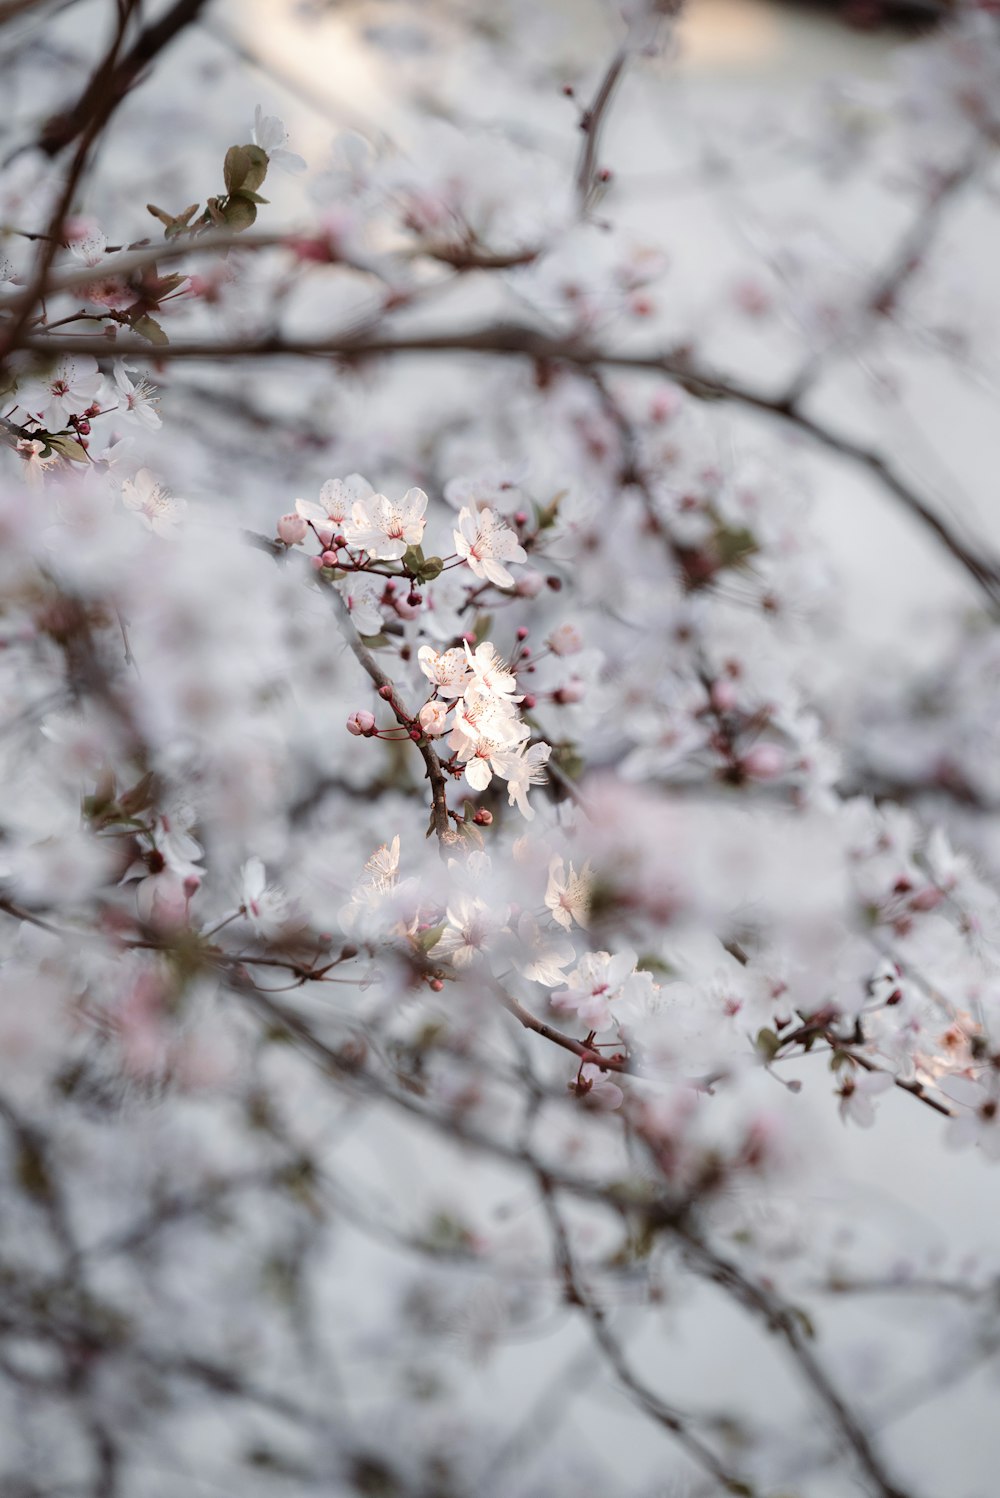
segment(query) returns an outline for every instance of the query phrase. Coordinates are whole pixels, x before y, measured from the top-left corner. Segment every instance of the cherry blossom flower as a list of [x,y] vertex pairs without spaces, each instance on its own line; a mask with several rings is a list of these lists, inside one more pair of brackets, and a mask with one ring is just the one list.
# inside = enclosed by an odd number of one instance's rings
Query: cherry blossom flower
[[348,608],[353,623],[361,637],[374,638],[381,633],[384,623],[380,605],[383,590],[372,580],[360,573],[335,584]]
[[458,970],[467,967],[489,946],[493,937],[506,921],[506,911],[500,912],[491,909],[481,898],[472,896],[459,896],[454,905],[448,907],[446,914],[447,926],[432,950],[434,958],[447,958]]
[[290,912],[288,897],[277,885],[267,885],[265,867],[260,858],[253,856],[243,866],[241,873],[241,905],[256,935],[265,940],[274,937],[287,925]]
[[978,1145],[989,1159],[1000,1162],[1000,1079],[994,1071],[987,1082],[961,1076],[955,1076],[937,1081],[940,1091],[963,1108],[963,1112],[949,1123],[944,1137],[950,1147],[961,1148],[970,1144]]
[[503,563],[509,561],[521,563],[528,559],[513,530],[488,507],[474,514],[469,508],[463,508],[459,514],[458,528],[453,531],[455,548],[458,555],[465,559],[475,575],[500,587],[509,588],[514,587],[514,579]]
[[185,501],[172,497],[148,468],[142,468],[130,479],[125,479],[122,484],[122,497],[125,507],[134,513],[145,527],[160,536],[168,536],[173,533],[187,506]]
[[195,815],[190,807],[180,807],[156,817],[151,835],[152,851],[133,863],[122,877],[122,884],[137,878],[136,901],[139,918],[152,925],[173,926],[186,922],[189,902],[201,883],[205,873],[202,865],[203,849],[190,831]]
[[515,695],[517,684],[514,674],[510,671],[492,643],[484,640],[473,653],[467,641],[464,647],[469,666],[477,684],[486,693],[518,704],[524,697]]
[[551,747],[548,743],[540,742],[526,748],[520,747],[503,750],[492,758],[495,772],[507,781],[508,805],[516,805],[526,820],[533,820],[535,814],[527,799],[527,794],[530,786],[544,783],[546,779],[544,768],[551,754]]
[[375,494],[355,502],[352,508],[350,529],[346,536],[351,544],[363,548],[373,560],[400,560],[408,547],[419,545],[423,537],[427,496],[425,492],[417,488],[410,488],[400,501],[392,501],[382,494]]
[[838,1091],[840,1116],[844,1121],[850,1120],[864,1128],[869,1128],[874,1124],[876,1113],[872,1099],[892,1089],[894,1082],[893,1076],[885,1072],[852,1071],[844,1074]]
[[277,117],[264,115],[259,103],[255,109],[252,141],[265,152],[270,163],[287,172],[295,174],[306,170],[306,162],[301,156],[286,149],[288,134],[282,121]]
[[325,482],[320,490],[319,502],[296,499],[295,508],[298,515],[315,526],[323,543],[328,543],[337,532],[349,533],[352,507],[358,502],[366,500],[376,493],[371,485],[361,474],[353,473],[342,479],[332,479]]
[[148,430],[156,430],[162,426],[162,421],[156,410],[157,398],[153,384],[141,376],[134,384],[126,373],[131,367],[123,361],[116,361],[114,376],[118,392],[118,408],[125,419],[133,419]]
[[68,247],[72,255],[86,266],[95,267],[105,255],[107,248],[107,238],[104,232],[95,222],[79,220],[68,225],[66,230]]
[[418,662],[423,673],[437,688],[439,696],[448,699],[460,697],[473,679],[465,653],[461,648],[451,648],[439,654],[432,647],[424,645],[418,650]]
[[27,380],[18,387],[17,398],[19,407],[41,423],[47,431],[58,432],[65,428],[71,415],[79,415],[93,404],[102,385],[103,378],[99,372],[96,360],[89,356],[67,356],[62,358],[47,377]]
[[603,1068],[593,1063],[586,1063],[580,1068],[578,1079],[571,1085],[571,1089],[590,1106],[601,1110],[612,1111],[620,1107],[624,1099],[624,1093],[622,1089]]
[[569,931],[574,921],[581,927],[587,927],[590,897],[593,880],[589,861],[578,874],[571,862],[567,873],[564,859],[557,855],[550,862],[548,874],[548,884],[545,896],[545,903],[557,923]]
[[606,951],[585,954],[568,979],[568,987],[553,994],[550,1001],[553,1008],[562,1013],[574,1015],[589,1031],[600,1032],[609,1028],[613,1022],[613,1012],[610,1006],[621,994],[623,986],[630,975],[635,972],[635,954],[626,950],[614,956]]
[[572,943],[560,934],[542,929],[529,912],[521,912],[516,929],[518,944],[512,959],[516,968],[526,980],[537,982],[551,989],[566,981],[565,969],[576,960],[576,952]]

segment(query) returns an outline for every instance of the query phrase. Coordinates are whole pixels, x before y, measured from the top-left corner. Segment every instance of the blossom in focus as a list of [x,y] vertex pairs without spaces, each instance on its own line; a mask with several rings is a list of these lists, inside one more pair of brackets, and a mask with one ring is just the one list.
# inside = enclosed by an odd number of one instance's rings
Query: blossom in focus
[[295,502],[296,513],[305,520],[313,524],[324,543],[328,543],[337,532],[348,532],[352,508],[356,502],[365,500],[376,493],[371,485],[361,474],[353,473],[342,479],[332,479],[325,482],[320,490],[318,502],[298,498]]
[[425,492],[417,488],[410,488],[400,501],[392,501],[380,494],[356,501],[352,507],[350,527],[346,534],[350,543],[363,549],[375,560],[400,560],[408,547],[419,545],[423,537],[427,496]]
[[462,696],[467,686],[472,679],[466,657],[461,648],[452,648],[440,653],[425,645],[418,650],[418,661],[422,672],[437,688],[439,695],[443,698],[448,699]]
[[71,415],[79,415],[93,404],[102,384],[102,378],[95,359],[89,356],[67,356],[63,357],[46,377],[26,380],[18,387],[17,398],[18,406],[37,420],[49,431],[58,432],[66,426]]
[[487,507],[475,514],[468,507],[460,510],[458,526],[453,533],[456,553],[465,560],[475,575],[500,587],[509,588],[514,586],[513,576],[503,564],[510,561],[524,563],[527,557],[513,530]]
[[484,640],[473,652],[466,641],[464,646],[468,664],[479,687],[485,692],[514,703],[522,702],[522,697],[514,695],[517,684],[514,674],[510,671],[492,643]]
[[161,427],[162,421],[156,410],[157,399],[154,385],[143,377],[134,382],[129,377],[130,366],[121,360],[116,362],[114,376],[118,394],[118,406],[123,418],[134,418],[137,423],[149,430],[155,430]]

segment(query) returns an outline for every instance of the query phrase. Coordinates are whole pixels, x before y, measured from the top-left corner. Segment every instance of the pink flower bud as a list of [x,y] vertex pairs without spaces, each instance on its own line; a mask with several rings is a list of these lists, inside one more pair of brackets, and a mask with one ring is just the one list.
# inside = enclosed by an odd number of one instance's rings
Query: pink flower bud
[[348,732],[355,736],[370,736],[375,728],[375,719],[373,714],[366,710],[356,710],[349,715],[346,725]]
[[521,706],[523,711],[531,711],[536,705],[536,699],[534,695],[529,693],[524,695]]
[[480,826],[490,826],[493,822],[493,815],[487,808],[479,808],[474,815],[473,820],[474,824]]
[[382,684],[378,689],[378,695],[385,700],[390,700],[393,695],[393,689],[390,683]]
[[446,730],[447,706],[439,701],[432,701],[425,704],[418,713],[418,720],[425,734],[429,737],[440,737]]
[[764,742],[754,745],[741,760],[741,766],[745,774],[751,778],[759,780],[769,780],[781,775],[787,767],[787,757],[784,749],[778,744]]
[[303,541],[308,531],[308,525],[305,519],[294,513],[287,513],[278,520],[277,531],[278,538],[288,546],[296,545]]
[[336,567],[338,559],[336,552],[329,550],[324,550],[321,559],[323,567]]
[[529,634],[529,628],[522,626],[517,629],[516,636],[519,641],[525,640]]

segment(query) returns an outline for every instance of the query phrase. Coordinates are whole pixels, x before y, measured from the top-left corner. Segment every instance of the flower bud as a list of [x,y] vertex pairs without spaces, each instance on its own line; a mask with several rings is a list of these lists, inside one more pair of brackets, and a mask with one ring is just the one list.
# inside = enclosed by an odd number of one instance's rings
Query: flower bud
[[473,817],[474,824],[480,826],[491,826],[494,820],[492,812],[485,808],[479,808],[475,813]]
[[322,554],[321,560],[323,567],[336,567],[338,560],[337,554],[333,551],[329,550],[325,550]]
[[284,515],[278,520],[277,531],[278,538],[285,544],[289,546],[295,545],[303,541],[308,531],[307,520],[293,512]]
[[358,710],[350,713],[346,724],[348,732],[355,736],[370,736],[375,729],[375,719],[373,714],[366,710]]
[[378,695],[385,700],[390,700],[393,695],[393,689],[390,683],[382,684],[378,689]]
[[444,703],[437,701],[432,701],[425,704],[419,711],[418,720],[424,733],[429,737],[440,737],[446,730],[446,721],[448,709]]

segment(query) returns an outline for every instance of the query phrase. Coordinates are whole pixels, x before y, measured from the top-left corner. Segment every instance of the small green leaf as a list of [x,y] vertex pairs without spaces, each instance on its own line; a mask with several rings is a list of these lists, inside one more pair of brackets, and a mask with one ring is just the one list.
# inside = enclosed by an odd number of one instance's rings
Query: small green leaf
[[436,926],[431,927],[417,936],[417,944],[425,953],[430,951],[440,939],[445,929],[445,922]]
[[257,216],[257,210],[255,204],[247,200],[244,196],[238,194],[229,198],[220,210],[223,223],[235,233],[243,232],[254,224]]
[[251,162],[246,150],[240,146],[233,146],[227,151],[224,162],[224,177],[226,192],[231,195],[243,186],[251,170]]
[[154,345],[161,346],[169,344],[168,336],[159,323],[146,313],[130,322],[134,332]]
[[50,448],[70,461],[84,463],[89,462],[89,458],[85,448],[76,440],[68,436],[47,436],[45,440]]
[[249,162],[249,169],[241,184],[243,189],[256,192],[264,181],[267,175],[269,160],[268,156],[260,147],[253,144],[246,144],[240,148],[245,154]]
[[766,1027],[760,1029],[755,1038],[755,1047],[767,1061],[771,1061],[781,1048],[782,1043],[774,1030]]

